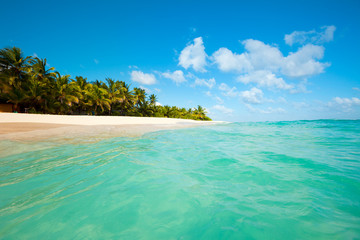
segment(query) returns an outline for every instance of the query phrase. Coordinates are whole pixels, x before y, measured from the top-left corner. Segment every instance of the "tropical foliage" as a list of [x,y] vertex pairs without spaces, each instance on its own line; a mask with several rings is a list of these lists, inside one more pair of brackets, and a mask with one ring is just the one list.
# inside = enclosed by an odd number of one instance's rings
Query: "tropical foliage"
[[97,80],[93,82],[89,82],[85,77],[77,76],[73,80],[70,75],[62,75],[52,67],[48,67],[46,59],[41,59],[37,57],[24,56],[22,50],[16,47],[6,48],[0,50],[0,103],[12,103],[16,112],[48,113],[51,114],[83,114],[106,115],[138,116],[157,117],[182,118],[200,120],[212,120],[206,114],[205,108],[201,107],[185,109],[174,106],[162,106],[157,103],[157,98],[155,94],[148,95],[144,89],[136,88],[131,89],[130,85],[122,81],[106,78],[105,82]]

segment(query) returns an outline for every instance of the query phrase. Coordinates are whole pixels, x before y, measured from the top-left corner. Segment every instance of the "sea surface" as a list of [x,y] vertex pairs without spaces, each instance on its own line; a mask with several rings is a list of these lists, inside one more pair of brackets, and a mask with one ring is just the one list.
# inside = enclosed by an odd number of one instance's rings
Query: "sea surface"
[[360,121],[340,120],[308,121],[247,123],[235,123],[204,127],[161,131],[130,138],[122,137],[106,139],[96,142],[77,141],[61,142],[53,140],[34,142],[0,141],[0,239],[226,239],[360,239]]

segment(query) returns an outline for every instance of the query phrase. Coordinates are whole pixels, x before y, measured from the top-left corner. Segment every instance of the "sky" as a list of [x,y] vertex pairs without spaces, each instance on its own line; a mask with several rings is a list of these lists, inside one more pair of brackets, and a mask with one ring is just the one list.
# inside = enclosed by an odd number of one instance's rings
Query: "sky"
[[360,119],[360,26],[360,1],[313,1],[302,0],[294,1],[210,1],[189,1],[185,0],[159,1],[1,1],[3,22],[0,34],[0,48],[18,46],[26,55],[46,58],[50,67],[54,67],[62,74],[87,77],[88,81],[103,80],[108,77],[130,83],[132,87],[142,87],[150,94],[157,95],[159,104],[190,108],[200,105],[206,108],[210,117],[215,120],[234,121],[266,121],[332,119]]

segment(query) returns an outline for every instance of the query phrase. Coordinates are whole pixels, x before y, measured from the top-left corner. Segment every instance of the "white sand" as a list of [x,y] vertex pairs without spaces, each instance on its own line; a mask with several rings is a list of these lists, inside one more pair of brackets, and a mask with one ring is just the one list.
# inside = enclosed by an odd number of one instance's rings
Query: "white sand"
[[15,140],[45,139],[53,137],[65,137],[68,139],[77,137],[88,138],[99,138],[119,136],[138,136],[148,132],[166,129],[172,129],[211,125],[222,122],[210,121],[197,121],[185,119],[158,118],[144,117],[103,116],[87,116],[65,115],[26,114],[16,113],[0,113],[0,140],[6,139]]
[[43,123],[77,125],[118,125],[149,124],[153,125],[172,124],[194,124],[203,125],[210,122],[189,120],[187,119],[158,118],[148,117],[135,117],[113,116],[95,116],[73,115],[59,115],[37,114],[8,113],[0,113],[0,123],[25,123],[23,122],[32,123]]

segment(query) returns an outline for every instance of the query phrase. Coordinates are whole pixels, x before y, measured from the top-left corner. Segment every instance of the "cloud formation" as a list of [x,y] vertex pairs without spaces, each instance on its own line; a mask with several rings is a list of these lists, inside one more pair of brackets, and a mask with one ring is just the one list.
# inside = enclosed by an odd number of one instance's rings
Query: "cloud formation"
[[142,73],[144,72],[138,71],[132,71],[131,74],[131,80],[145,85],[152,85],[157,83],[157,81],[154,75],[152,74]]
[[349,106],[349,107],[353,105],[360,105],[360,99],[355,97],[349,98],[344,98],[336,97],[333,99],[335,103],[341,105],[345,106]]
[[241,92],[240,95],[242,99],[245,103],[252,104],[261,104],[263,101],[263,94],[262,90],[255,87],[254,87],[250,89],[251,90]]
[[236,71],[239,72],[246,72],[250,70],[251,70],[252,66],[246,54],[242,53],[243,54],[238,54],[234,53],[228,49],[226,48],[221,48],[214,53],[213,52],[212,58],[213,62],[217,64],[219,69],[224,72]]
[[318,59],[322,59],[324,55],[324,50],[325,50],[323,46],[319,46],[308,44],[299,49],[296,53],[290,53],[284,60],[282,68],[282,73],[287,76],[292,77],[304,77],[318,74],[324,72],[324,69],[330,65],[329,63],[322,63],[315,60]]
[[222,95],[229,97],[234,97],[239,96],[240,93],[238,92],[236,87],[232,87],[232,88],[230,87],[226,84],[225,83],[221,83],[219,86],[219,90],[221,91]]
[[204,48],[202,37],[199,37],[194,39],[194,43],[187,46],[182,50],[180,55],[179,58],[179,65],[187,69],[191,67],[196,71],[201,72],[205,72],[206,60],[207,54],[206,56],[205,50],[205,46]]
[[346,98],[336,97],[332,99],[332,101],[327,104],[328,107],[343,111],[344,112],[351,112],[355,106],[356,107],[358,108],[360,105],[360,99],[356,97],[348,98]]
[[283,78],[279,78],[273,73],[267,70],[258,70],[238,77],[237,80],[245,84],[254,83],[259,87],[275,88],[287,90],[294,88],[294,86],[290,85],[285,82]]
[[166,78],[170,79],[178,85],[187,81],[184,76],[183,72],[181,70],[177,70],[172,73],[168,72],[162,73],[162,77],[163,76]]
[[324,31],[318,32],[314,30],[308,31],[295,31],[290,34],[286,34],[284,38],[286,44],[290,45],[291,46],[296,43],[303,44],[308,43],[321,44],[332,41],[333,39],[336,28],[336,27],[332,25],[330,26],[325,26],[321,28]]
[[194,84],[194,86],[205,86],[211,89],[216,83],[215,79],[214,78],[208,79],[210,80],[196,78]]
[[[289,53],[285,58],[278,48],[264,43],[257,40],[249,39],[242,42],[246,51],[240,54],[234,53],[226,48],[221,48],[214,53],[211,58],[221,71],[226,72],[236,72],[242,74],[247,74],[247,81],[252,82],[259,82],[259,80],[250,80],[250,76],[255,76],[259,74],[253,72],[268,73],[268,78],[267,83],[263,82],[263,86],[273,86],[285,89],[290,89],[291,87],[286,84],[284,80],[275,76],[276,73],[289,77],[306,77],[317,74],[322,73],[329,64],[316,61],[323,58],[324,54],[324,47],[311,44],[308,44],[298,49],[298,51]],[[275,83],[270,83],[271,79],[275,81]]]

